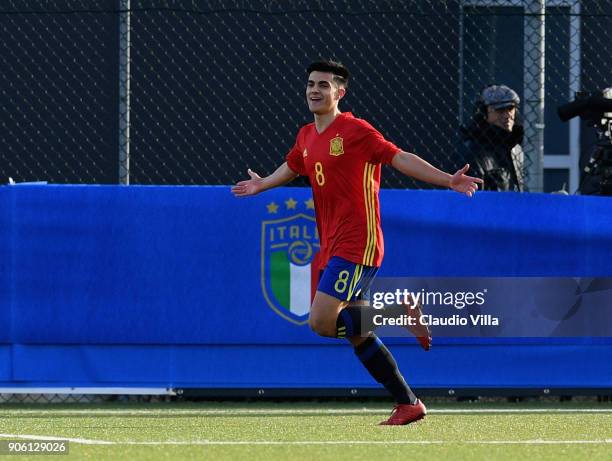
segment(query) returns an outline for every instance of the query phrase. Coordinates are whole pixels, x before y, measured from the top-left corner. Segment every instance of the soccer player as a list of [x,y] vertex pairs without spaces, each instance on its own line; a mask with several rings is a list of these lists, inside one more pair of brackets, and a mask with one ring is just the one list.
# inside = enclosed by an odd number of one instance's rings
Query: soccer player
[[[295,144],[286,157],[286,161],[270,175],[263,178],[249,169],[250,179],[238,182],[231,190],[236,197],[251,196],[289,182],[299,175],[307,176],[312,187],[320,245],[319,263],[322,271],[310,311],[309,325],[317,334],[327,337],[346,338],[352,343],[356,355],[374,379],[385,387],[397,402],[388,420],[381,423],[387,425],[404,425],[423,418],[427,408],[414,394],[404,379],[391,353],[373,332],[372,317],[373,308],[368,306],[367,291],[383,259],[383,236],[380,222],[379,199],[381,164],[389,164],[405,175],[439,186],[447,187],[472,197],[482,180],[465,175],[470,165],[465,166],[453,175],[441,171],[414,154],[405,152],[387,140],[367,122],[339,110],[338,105],[347,92],[349,73],[346,67],[334,61],[319,61],[309,65],[306,98],[309,109],[314,115],[314,122],[300,128]],[[418,323],[411,329],[425,350],[429,349],[431,339],[428,326]],[[420,316],[420,306],[400,306],[412,316]]]

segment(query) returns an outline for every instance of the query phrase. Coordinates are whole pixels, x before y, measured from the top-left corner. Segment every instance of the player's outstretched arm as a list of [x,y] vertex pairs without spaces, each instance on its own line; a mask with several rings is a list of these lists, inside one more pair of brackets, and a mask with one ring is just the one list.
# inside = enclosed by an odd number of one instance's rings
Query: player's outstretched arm
[[469,164],[467,164],[453,175],[443,172],[419,157],[410,153],[401,151],[393,157],[392,166],[404,174],[415,178],[421,181],[440,186],[447,187],[471,197],[475,193],[478,188],[478,184],[482,184],[484,180],[477,178],[465,175],[469,168]]
[[250,179],[238,182],[231,190],[236,197],[243,197],[255,195],[266,190],[286,184],[295,178],[298,175],[290,169],[286,162],[285,162],[270,175],[263,178],[248,168],[248,172]]

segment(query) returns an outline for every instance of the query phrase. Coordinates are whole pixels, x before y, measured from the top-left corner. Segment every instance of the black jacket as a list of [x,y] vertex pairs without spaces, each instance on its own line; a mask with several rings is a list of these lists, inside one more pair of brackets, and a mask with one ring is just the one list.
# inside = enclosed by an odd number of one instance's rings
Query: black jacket
[[485,122],[479,123],[474,122],[469,125],[461,127],[461,143],[459,147],[459,155],[463,163],[470,163],[470,169],[467,174],[484,179],[483,189],[491,191],[523,191],[521,164],[523,155],[521,145],[523,138],[523,126],[515,124],[511,133],[501,128]]

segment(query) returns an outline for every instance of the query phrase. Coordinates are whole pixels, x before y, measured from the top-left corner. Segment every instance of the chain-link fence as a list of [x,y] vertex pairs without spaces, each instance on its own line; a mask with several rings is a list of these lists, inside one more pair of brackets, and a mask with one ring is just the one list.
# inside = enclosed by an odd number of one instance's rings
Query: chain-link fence
[[[9,176],[17,180],[44,180],[62,183],[116,182],[118,132],[116,124],[117,84],[116,60],[118,39],[116,27],[116,15],[107,11],[113,2],[99,2],[96,9],[89,1],[4,1],[0,3],[0,29],[2,36],[0,43],[0,176],[4,184]],[[76,13],[73,9],[93,9],[86,13]]]
[[[0,6],[0,113],[0,178],[13,177],[16,181],[39,180],[60,183],[200,184],[230,184],[244,177],[248,166],[265,175],[282,162],[300,126],[312,120],[304,101],[305,69],[310,61],[323,57],[341,60],[354,75],[341,108],[367,120],[398,145],[448,170],[461,165],[459,125],[471,123],[475,101],[483,86],[503,82],[521,96],[519,111],[525,130],[520,175],[532,191],[577,186],[579,156],[589,156],[593,135],[576,120],[563,125],[556,115],[556,107],[572,99],[577,90],[596,91],[612,85],[612,2],[604,0],[428,0],[381,1],[365,0],[317,2],[297,0],[278,2],[259,0],[193,1],[180,0],[6,0]],[[387,187],[424,187],[388,168],[382,184]]]

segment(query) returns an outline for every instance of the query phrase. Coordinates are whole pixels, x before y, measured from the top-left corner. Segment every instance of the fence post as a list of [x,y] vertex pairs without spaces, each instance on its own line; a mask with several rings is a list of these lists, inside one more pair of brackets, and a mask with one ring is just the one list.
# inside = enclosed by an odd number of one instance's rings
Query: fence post
[[130,181],[130,170],[129,166],[130,160],[130,82],[131,78],[130,67],[130,56],[131,42],[130,29],[131,13],[130,9],[131,5],[131,0],[120,0],[120,10],[119,73],[119,180],[119,184],[129,185]]
[[529,160],[527,190],[540,193],[543,189],[544,121],[545,71],[545,0],[525,0],[524,33],[524,105],[523,103],[525,133],[524,154]]
[[[570,30],[570,55],[569,78],[570,90],[568,96],[568,101],[574,99],[575,93],[581,90],[581,19],[580,15],[581,11],[579,2],[571,5]],[[577,116],[569,121],[570,131],[569,135],[570,173],[569,184],[568,189],[570,193],[576,193],[580,184],[580,119]]]

